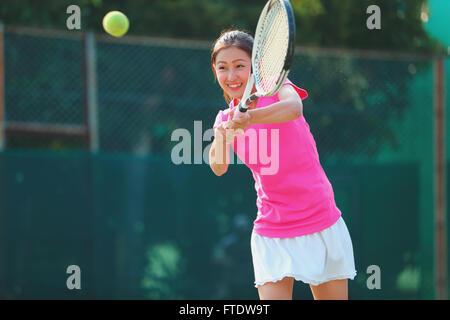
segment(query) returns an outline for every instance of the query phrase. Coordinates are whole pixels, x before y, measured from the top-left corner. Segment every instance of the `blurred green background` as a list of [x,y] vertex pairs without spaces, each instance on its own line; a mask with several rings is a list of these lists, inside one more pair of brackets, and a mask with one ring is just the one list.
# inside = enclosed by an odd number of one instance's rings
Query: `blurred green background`
[[[210,68],[210,47],[223,28],[235,27],[254,31],[264,0],[240,1],[181,0],[167,1],[22,1],[1,1],[4,93],[3,98],[3,145],[0,155],[0,299],[257,299],[250,248],[250,236],[256,212],[256,196],[250,171],[243,165],[233,165],[225,176],[215,177],[206,163],[175,165],[172,160],[174,130],[185,127],[192,136],[191,161],[210,145],[201,135],[211,128],[218,110],[227,107]],[[434,200],[434,138],[435,62],[450,46],[446,25],[450,7],[447,0],[339,0],[292,0],[297,26],[297,48],[290,79],[308,91],[309,97],[304,102],[304,115],[315,138],[322,165],[333,186],[337,203],[351,233],[358,275],[349,283],[350,299],[436,299]],[[119,40],[103,34],[101,19],[110,10],[122,10],[130,19],[130,32]],[[68,32],[66,7],[72,4],[80,5],[82,30]],[[381,8],[381,30],[366,29],[366,8],[374,3]],[[68,265],[78,265],[81,270],[81,290],[68,290],[66,285]],[[368,266],[379,265],[381,272],[381,290],[367,289]],[[294,288],[294,299],[313,299],[308,286],[297,282]],[[450,96],[449,56],[445,60],[446,107]],[[202,123],[200,135],[195,135],[194,120]],[[196,138],[202,148],[194,148]]]

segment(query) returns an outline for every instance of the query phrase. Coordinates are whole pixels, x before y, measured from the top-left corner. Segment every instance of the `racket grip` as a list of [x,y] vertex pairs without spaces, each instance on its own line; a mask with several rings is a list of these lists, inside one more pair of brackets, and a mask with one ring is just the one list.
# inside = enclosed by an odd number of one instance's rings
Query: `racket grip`
[[[258,98],[258,95],[256,94],[251,95],[245,102],[246,107],[247,106],[249,105]],[[247,111],[247,108],[244,109],[246,109],[245,111],[241,111],[243,112]]]
[[246,112],[248,108],[248,104],[249,105],[259,97],[260,96],[256,94],[252,94],[244,103],[245,107],[242,106],[242,103],[239,103],[238,108],[240,112]]
[[242,104],[239,104],[238,107],[239,111],[242,112],[246,112],[247,110],[247,108],[242,107]]

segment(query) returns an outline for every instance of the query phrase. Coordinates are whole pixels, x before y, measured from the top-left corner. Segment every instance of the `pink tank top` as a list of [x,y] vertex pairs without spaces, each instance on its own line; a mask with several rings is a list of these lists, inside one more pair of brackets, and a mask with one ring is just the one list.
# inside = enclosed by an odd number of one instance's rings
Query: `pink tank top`
[[[294,237],[318,232],[331,226],[340,218],[341,212],[336,206],[332,187],[320,163],[316,145],[304,116],[288,122],[275,124],[260,124],[247,127],[244,134],[236,138],[232,145],[234,151],[237,155],[250,169],[254,178],[257,197],[256,203],[258,211],[254,224],[254,232],[262,236],[277,238],[283,238]],[[271,97],[263,97],[258,99],[257,108],[265,107],[279,101],[277,94]],[[235,106],[233,100],[228,109],[218,113],[214,127],[227,120],[229,111]],[[307,92],[286,80],[285,84],[292,85],[303,101],[307,96]]]

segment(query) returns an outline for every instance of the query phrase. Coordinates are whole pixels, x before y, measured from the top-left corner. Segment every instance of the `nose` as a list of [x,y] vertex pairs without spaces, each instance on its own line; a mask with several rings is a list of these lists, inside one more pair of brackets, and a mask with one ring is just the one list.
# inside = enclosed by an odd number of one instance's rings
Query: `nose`
[[231,68],[228,73],[227,76],[227,80],[230,81],[234,81],[236,78],[236,73],[233,68]]

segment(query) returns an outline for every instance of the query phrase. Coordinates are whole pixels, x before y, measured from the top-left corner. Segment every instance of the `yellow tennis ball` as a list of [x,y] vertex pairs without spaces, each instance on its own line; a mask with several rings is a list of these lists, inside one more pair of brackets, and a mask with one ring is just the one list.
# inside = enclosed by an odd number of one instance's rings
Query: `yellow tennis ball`
[[111,11],[106,14],[103,19],[102,23],[104,28],[106,32],[113,36],[117,37],[121,37],[122,36],[128,31],[129,25],[129,21],[126,15],[119,11]]

